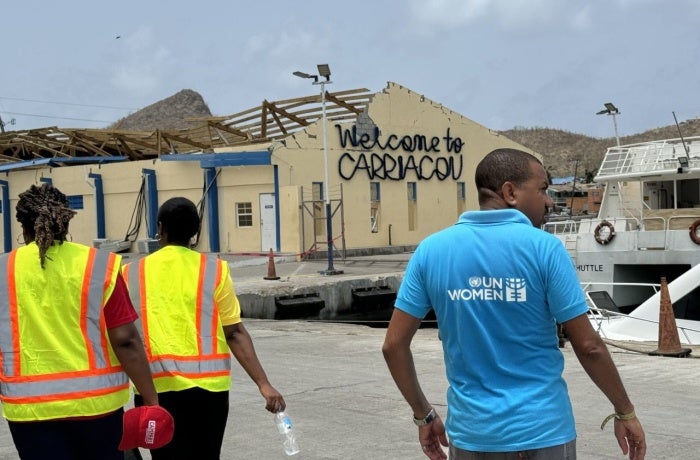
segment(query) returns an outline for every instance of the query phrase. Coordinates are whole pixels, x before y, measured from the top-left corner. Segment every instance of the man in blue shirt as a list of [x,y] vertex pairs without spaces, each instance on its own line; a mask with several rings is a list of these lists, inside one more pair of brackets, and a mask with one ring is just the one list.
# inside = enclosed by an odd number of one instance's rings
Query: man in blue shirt
[[[547,193],[548,183],[545,169],[536,157],[514,149],[498,149],[488,154],[476,168],[475,179],[481,210],[463,213],[456,224],[426,238],[417,248],[408,265],[386,335],[383,352],[390,371],[399,389],[413,410],[415,423],[419,426],[419,440],[426,456],[434,460],[447,458],[441,446],[449,444],[450,459],[517,459],[560,460],[576,458],[576,434],[573,413],[563,375],[564,361],[558,346],[556,323],[561,323],[581,364],[614,407],[615,435],[624,454],[633,460],[643,460],[646,451],[645,434],[608,351],[586,316],[588,308],[570,257],[560,241],[540,228],[553,204]],[[419,385],[410,348],[411,341],[423,318],[431,308],[435,310],[440,331],[449,386],[447,395],[448,413],[445,425],[430,404]]]

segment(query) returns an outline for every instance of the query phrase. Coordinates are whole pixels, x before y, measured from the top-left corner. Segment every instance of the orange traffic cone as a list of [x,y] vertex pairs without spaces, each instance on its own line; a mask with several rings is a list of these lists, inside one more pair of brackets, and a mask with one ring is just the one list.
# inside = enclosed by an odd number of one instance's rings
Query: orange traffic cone
[[269,252],[268,263],[268,273],[266,277],[263,278],[266,280],[277,280],[281,278],[276,275],[276,272],[273,253],[272,249],[270,248]]
[[681,347],[680,341],[671,300],[667,285],[666,278],[662,276],[661,280],[660,301],[659,328],[658,349],[648,354],[655,356],[682,357],[686,357],[691,353],[691,349]]

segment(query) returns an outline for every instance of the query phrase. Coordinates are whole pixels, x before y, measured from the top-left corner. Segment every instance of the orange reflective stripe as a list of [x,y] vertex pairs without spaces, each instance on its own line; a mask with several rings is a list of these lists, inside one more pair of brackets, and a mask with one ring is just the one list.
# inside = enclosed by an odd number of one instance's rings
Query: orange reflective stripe
[[109,368],[89,370],[89,369],[74,371],[59,372],[48,374],[13,376],[3,376],[3,382],[14,383],[39,382],[46,381],[52,381],[56,379],[77,378],[82,378],[119,373],[123,372],[121,366],[113,366]]
[[[218,305],[215,303],[214,296],[215,290],[218,285],[221,278],[222,270],[221,265],[216,258],[216,269],[214,279],[211,288],[210,292],[212,297],[211,301],[212,307],[212,314],[210,319],[211,321],[211,332],[216,331],[219,323]],[[218,339],[217,334],[213,333],[211,335],[211,348],[213,354],[217,351]]]
[[138,264],[138,280],[141,280],[138,284],[138,289],[140,300],[139,310],[141,319],[142,333],[146,353],[149,360],[151,359],[153,355],[149,338],[148,323],[146,313],[146,283],[145,270],[146,258],[142,258]]
[[[106,270],[102,288],[102,304],[106,305],[106,299],[104,299],[104,293],[107,293],[110,287],[112,278],[114,277],[114,272],[116,271],[118,277],[120,268],[116,259],[116,255],[112,253],[108,253]],[[116,364],[112,362],[112,357],[110,353],[110,343],[109,345],[107,334],[101,332],[100,337],[100,343],[105,361],[105,365],[110,366]],[[106,324],[104,315],[100,315],[100,331],[106,331]],[[115,280],[115,287],[116,285],[116,278]],[[113,294],[113,288],[111,292]]]
[[88,299],[89,301],[90,284],[92,276],[94,263],[95,254],[95,250],[90,250],[84,272],[81,293],[80,308],[81,312],[80,316],[81,320],[81,330],[86,348],[88,362],[88,366],[92,369],[96,367],[96,363],[94,347],[90,340],[88,340],[89,334],[88,330],[89,326],[89,317],[88,313],[89,307]]
[[[2,366],[2,374],[7,375],[15,375],[15,355],[13,346],[15,337],[14,330],[15,321],[11,319],[11,304],[8,300],[7,308],[0,308],[0,362]],[[14,258],[13,251],[9,254],[4,254],[0,256],[0,299],[10,298],[8,294],[11,286],[15,291],[14,278],[10,277],[11,270],[9,268],[9,264],[13,262]]]
[[197,312],[198,314],[198,330],[200,333],[200,337],[209,337],[212,339],[206,343],[201,343],[199,349],[199,355],[208,356],[216,353],[218,340],[216,324],[217,324],[218,316],[214,300],[214,294],[216,287],[216,275],[219,268],[218,258],[211,256],[204,256],[200,261],[200,280],[202,292],[200,299],[200,307]]
[[228,377],[230,374],[230,370],[214,371],[199,371],[190,373],[170,370],[166,371],[158,372],[152,372],[151,374],[154,379],[165,377],[184,377],[193,380],[212,377]]
[[[16,282],[14,266],[17,250],[10,252],[8,260],[8,287],[9,309],[9,318],[12,331],[12,350],[20,350],[20,344],[19,339],[18,308]],[[13,356],[11,366],[10,375],[21,375],[21,354],[8,350]]]
[[186,359],[189,357],[160,357],[154,362],[150,363],[151,372],[153,376],[178,375],[188,376],[196,378],[200,377],[209,376],[230,375],[231,364],[230,355],[220,355],[204,358],[200,358],[196,360]]
[[[10,319],[10,306],[8,302],[7,308],[0,308],[0,364],[2,367],[2,374],[9,375],[13,374],[15,355],[11,352],[14,335],[12,333],[12,322]],[[8,292],[10,284],[10,278],[7,267],[10,259],[8,254],[4,254],[0,256],[0,299],[8,298]]]
[[[204,283],[206,271],[205,269],[206,265],[206,256],[202,253],[200,256],[200,263],[197,290],[197,302],[195,312],[196,330],[201,333],[202,327],[202,319],[203,297],[205,294],[205,288]],[[200,353],[203,348],[202,337],[203,334],[199,333],[197,338],[198,342],[197,348]]]
[[[115,267],[115,255],[104,251],[99,251],[94,248],[89,248],[85,269],[83,275],[81,291],[81,327],[88,358],[88,364],[90,368],[105,367],[110,363],[109,348],[105,331],[104,315],[102,313],[105,293],[109,287]],[[99,323],[94,320],[99,318]]]
[[3,403],[12,404],[27,404],[42,403],[54,401],[59,401],[80,400],[90,397],[110,395],[118,391],[124,390],[129,388],[129,381],[125,383],[110,387],[91,390],[81,390],[65,393],[46,395],[42,395],[38,397],[20,396],[15,397],[2,395],[0,399]]

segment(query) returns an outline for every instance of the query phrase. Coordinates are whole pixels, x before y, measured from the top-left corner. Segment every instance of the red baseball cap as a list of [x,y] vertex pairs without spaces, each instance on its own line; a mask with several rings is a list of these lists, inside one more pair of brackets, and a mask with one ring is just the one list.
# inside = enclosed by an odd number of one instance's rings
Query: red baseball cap
[[125,411],[123,418],[123,433],[121,441],[119,445],[119,450],[129,450],[139,447],[149,449],[156,449],[164,446],[171,441],[174,433],[174,421],[171,415],[167,410],[160,406],[140,406]]

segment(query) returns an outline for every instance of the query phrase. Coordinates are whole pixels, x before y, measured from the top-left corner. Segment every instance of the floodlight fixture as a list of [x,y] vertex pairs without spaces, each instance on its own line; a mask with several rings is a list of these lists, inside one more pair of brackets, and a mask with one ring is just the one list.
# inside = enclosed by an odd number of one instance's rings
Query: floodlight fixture
[[619,110],[614,104],[610,102],[606,102],[603,106],[606,108],[596,113],[597,115],[601,115],[605,114],[613,116],[613,120],[617,145],[619,148],[620,142],[617,129],[616,116],[620,114]]
[[305,78],[309,79],[313,78],[314,80],[314,82],[318,82],[318,76],[316,75],[312,75],[304,72],[298,71],[293,72],[293,76],[294,75],[301,78]]
[[328,64],[318,64],[317,67],[318,71],[320,75],[326,78],[326,81],[329,81],[331,73],[330,69]]
[[605,108],[611,113],[614,113],[619,114],[619,111],[617,107],[612,103],[610,102],[606,102],[608,103],[604,103]]

